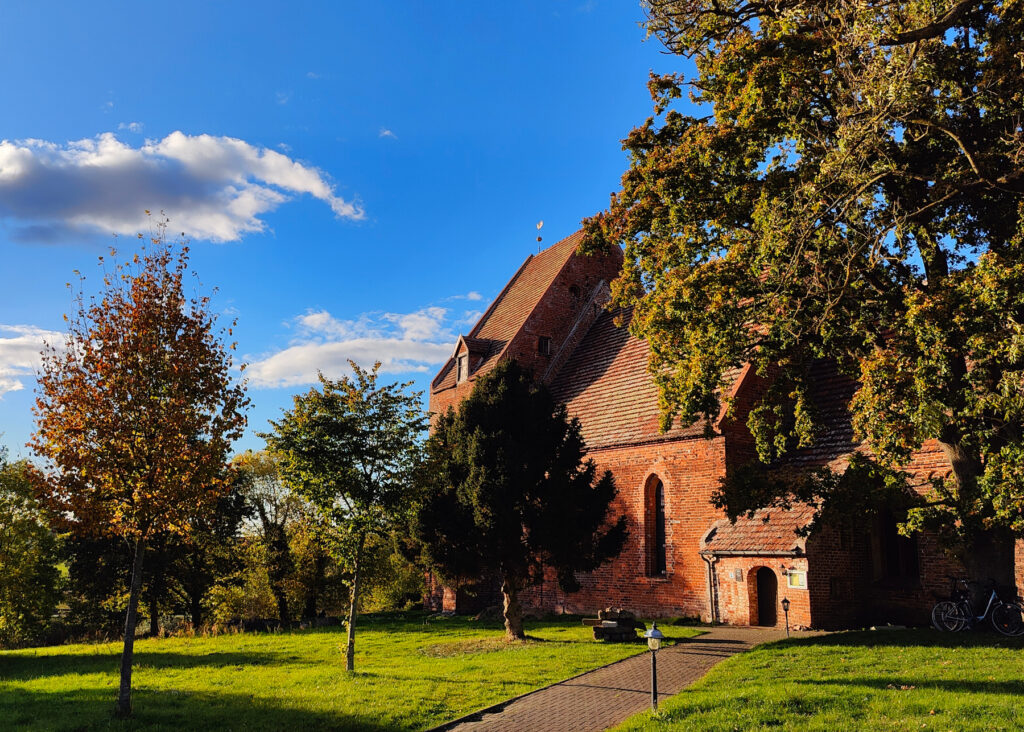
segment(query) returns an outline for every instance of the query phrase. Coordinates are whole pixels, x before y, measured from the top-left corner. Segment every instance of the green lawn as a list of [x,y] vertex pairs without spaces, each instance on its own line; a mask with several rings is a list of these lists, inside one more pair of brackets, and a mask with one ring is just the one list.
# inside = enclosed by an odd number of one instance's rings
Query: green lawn
[[[297,729],[424,729],[511,697],[643,651],[644,645],[610,645],[593,641],[576,616],[526,623],[527,634],[535,639],[509,648],[498,625],[477,623],[465,618],[431,619],[413,614],[362,617],[357,638],[356,673],[344,672],[344,629],[338,628],[291,632],[139,641],[136,645],[133,704],[135,713],[131,722],[114,722],[110,715],[117,683],[120,644],[80,645],[0,652],[0,729]],[[682,637],[696,634],[693,629],[673,628],[671,635]]]
[[1006,639],[993,633],[975,632],[949,635],[930,630],[845,632],[827,637],[786,640],[762,646],[721,663],[701,681],[662,704],[660,719],[647,713],[631,718],[619,730],[829,730],[1024,730],[1024,640]]

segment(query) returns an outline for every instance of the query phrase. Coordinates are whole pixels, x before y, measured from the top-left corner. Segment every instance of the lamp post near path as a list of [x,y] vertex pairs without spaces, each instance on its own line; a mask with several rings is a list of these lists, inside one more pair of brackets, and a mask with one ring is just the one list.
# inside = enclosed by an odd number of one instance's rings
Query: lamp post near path
[[652,628],[644,634],[651,652],[651,688],[652,710],[657,713],[658,703],[657,679],[656,660],[656,653],[661,648],[661,644],[664,637],[663,633],[657,629],[656,623],[652,623]]
[[790,606],[790,601],[786,598],[781,599],[781,604],[784,612],[785,618],[787,637],[788,639],[790,636],[790,630],[788,617],[788,613]]

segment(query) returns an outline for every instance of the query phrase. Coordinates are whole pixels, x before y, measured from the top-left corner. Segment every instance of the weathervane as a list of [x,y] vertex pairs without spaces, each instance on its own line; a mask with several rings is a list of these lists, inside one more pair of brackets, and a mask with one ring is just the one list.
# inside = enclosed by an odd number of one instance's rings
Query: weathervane
[[[541,230],[544,224],[543,219],[536,224],[538,232]],[[537,238],[538,246],[538,254],[541,250],[540,244],[542,241],[542,237],[538,234]]]

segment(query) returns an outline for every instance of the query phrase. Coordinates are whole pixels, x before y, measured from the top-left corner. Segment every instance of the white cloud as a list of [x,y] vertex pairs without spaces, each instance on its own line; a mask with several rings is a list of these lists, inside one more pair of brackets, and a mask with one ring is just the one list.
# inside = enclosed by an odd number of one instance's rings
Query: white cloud
[[471,311],[465,311],[462,317],[457,324],[473,326],[482,316],[484,311],[476,310]]
[[478,291],[470,291],[469,293],[450,296],[444,299],[445,301],[464,300],[475,301],[479,301],[483,299],[483,297]]
[[291,96],[291,92],[278,91],[276,94],[276,100],[279,105],[286,105],[290,100]]
[[22,390],[25,386],[23,379],[27,377],[34,378],[34,373],[40,363],[40,354],[47,342],[60,347],[63,343],[63,335],[58,332],[25,325],[0,325],[0,400],[5,393]]
[[391,130],[387,128],[381,128],[379,132],[379,138],[386,138],[397,139],[397,135]]
[[293,343],[283,350],[251,361],[245,373],[253,387],[269,388],[295,386],[316,383],[318,370],[333,379],[349,373],[349,358],[365,368],[380,360],[385,373],[415,373],[431,371],[450,357],[456,338],[447,319],[448,311],[444,308],[432,306],[409,313],[366,313],[353,320],[337,319],[325,310],[310,311],[294,319],[297,335]]
[[240,139],[202,134],[193,136],[177,131],[160,140],[147,140],[138,148],[127,145],[110,133],[61,145],[41,140],[0,141],[0,219],[9,219],[20,225],[12,235],[21,240],[50,241],[65,239],[83,230],[130,235],[149,228],[145,210],[164,211],[170,217],[172,229],[200,239],[232,241],[267,228],[261,217],[297,195],[308,194],[328,204],[338,217],[358,220],[365,216],[359,205],[339,197],[324,172],[270,149],[254,146]]
[[126,130],[135,133],[141,133],[144,127],[144,124],[140,122],[133,122],[125,123],[123,122],[118,124],[118,130]]

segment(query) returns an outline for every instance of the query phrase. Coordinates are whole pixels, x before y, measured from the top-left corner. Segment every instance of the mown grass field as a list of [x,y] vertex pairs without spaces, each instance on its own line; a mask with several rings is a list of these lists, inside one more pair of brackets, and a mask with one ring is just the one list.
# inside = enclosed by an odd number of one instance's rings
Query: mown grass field
[[[535,640],[509,647],[498,624],[474,622],[466,618],[429,619],[423,614],[364,616],[357,629],[356,673],[345,672],[343,627],[284,633],[223,635],[218,637],[141,640],[136,645],[132,720],[120,723],[110,717],[116,688],[120,644],[78,645],[0,652],[0,730],[189,729],[267,730],[354,729],[426,729],[489,705],[640,652],[647,646],[596,643],[576,616],[526,622],[527,634]],[[666,634],[679,638],[696,634],[696,629],[674,628]]]
[[761,646],[723,662],[698,683],[662,704],[658,718],[646,713],[632,718],[618,730],[829,730],[1024,730],[1024,641],[982,632],[943,634],[930,630],[844,632],[824,637],[786,640]]

